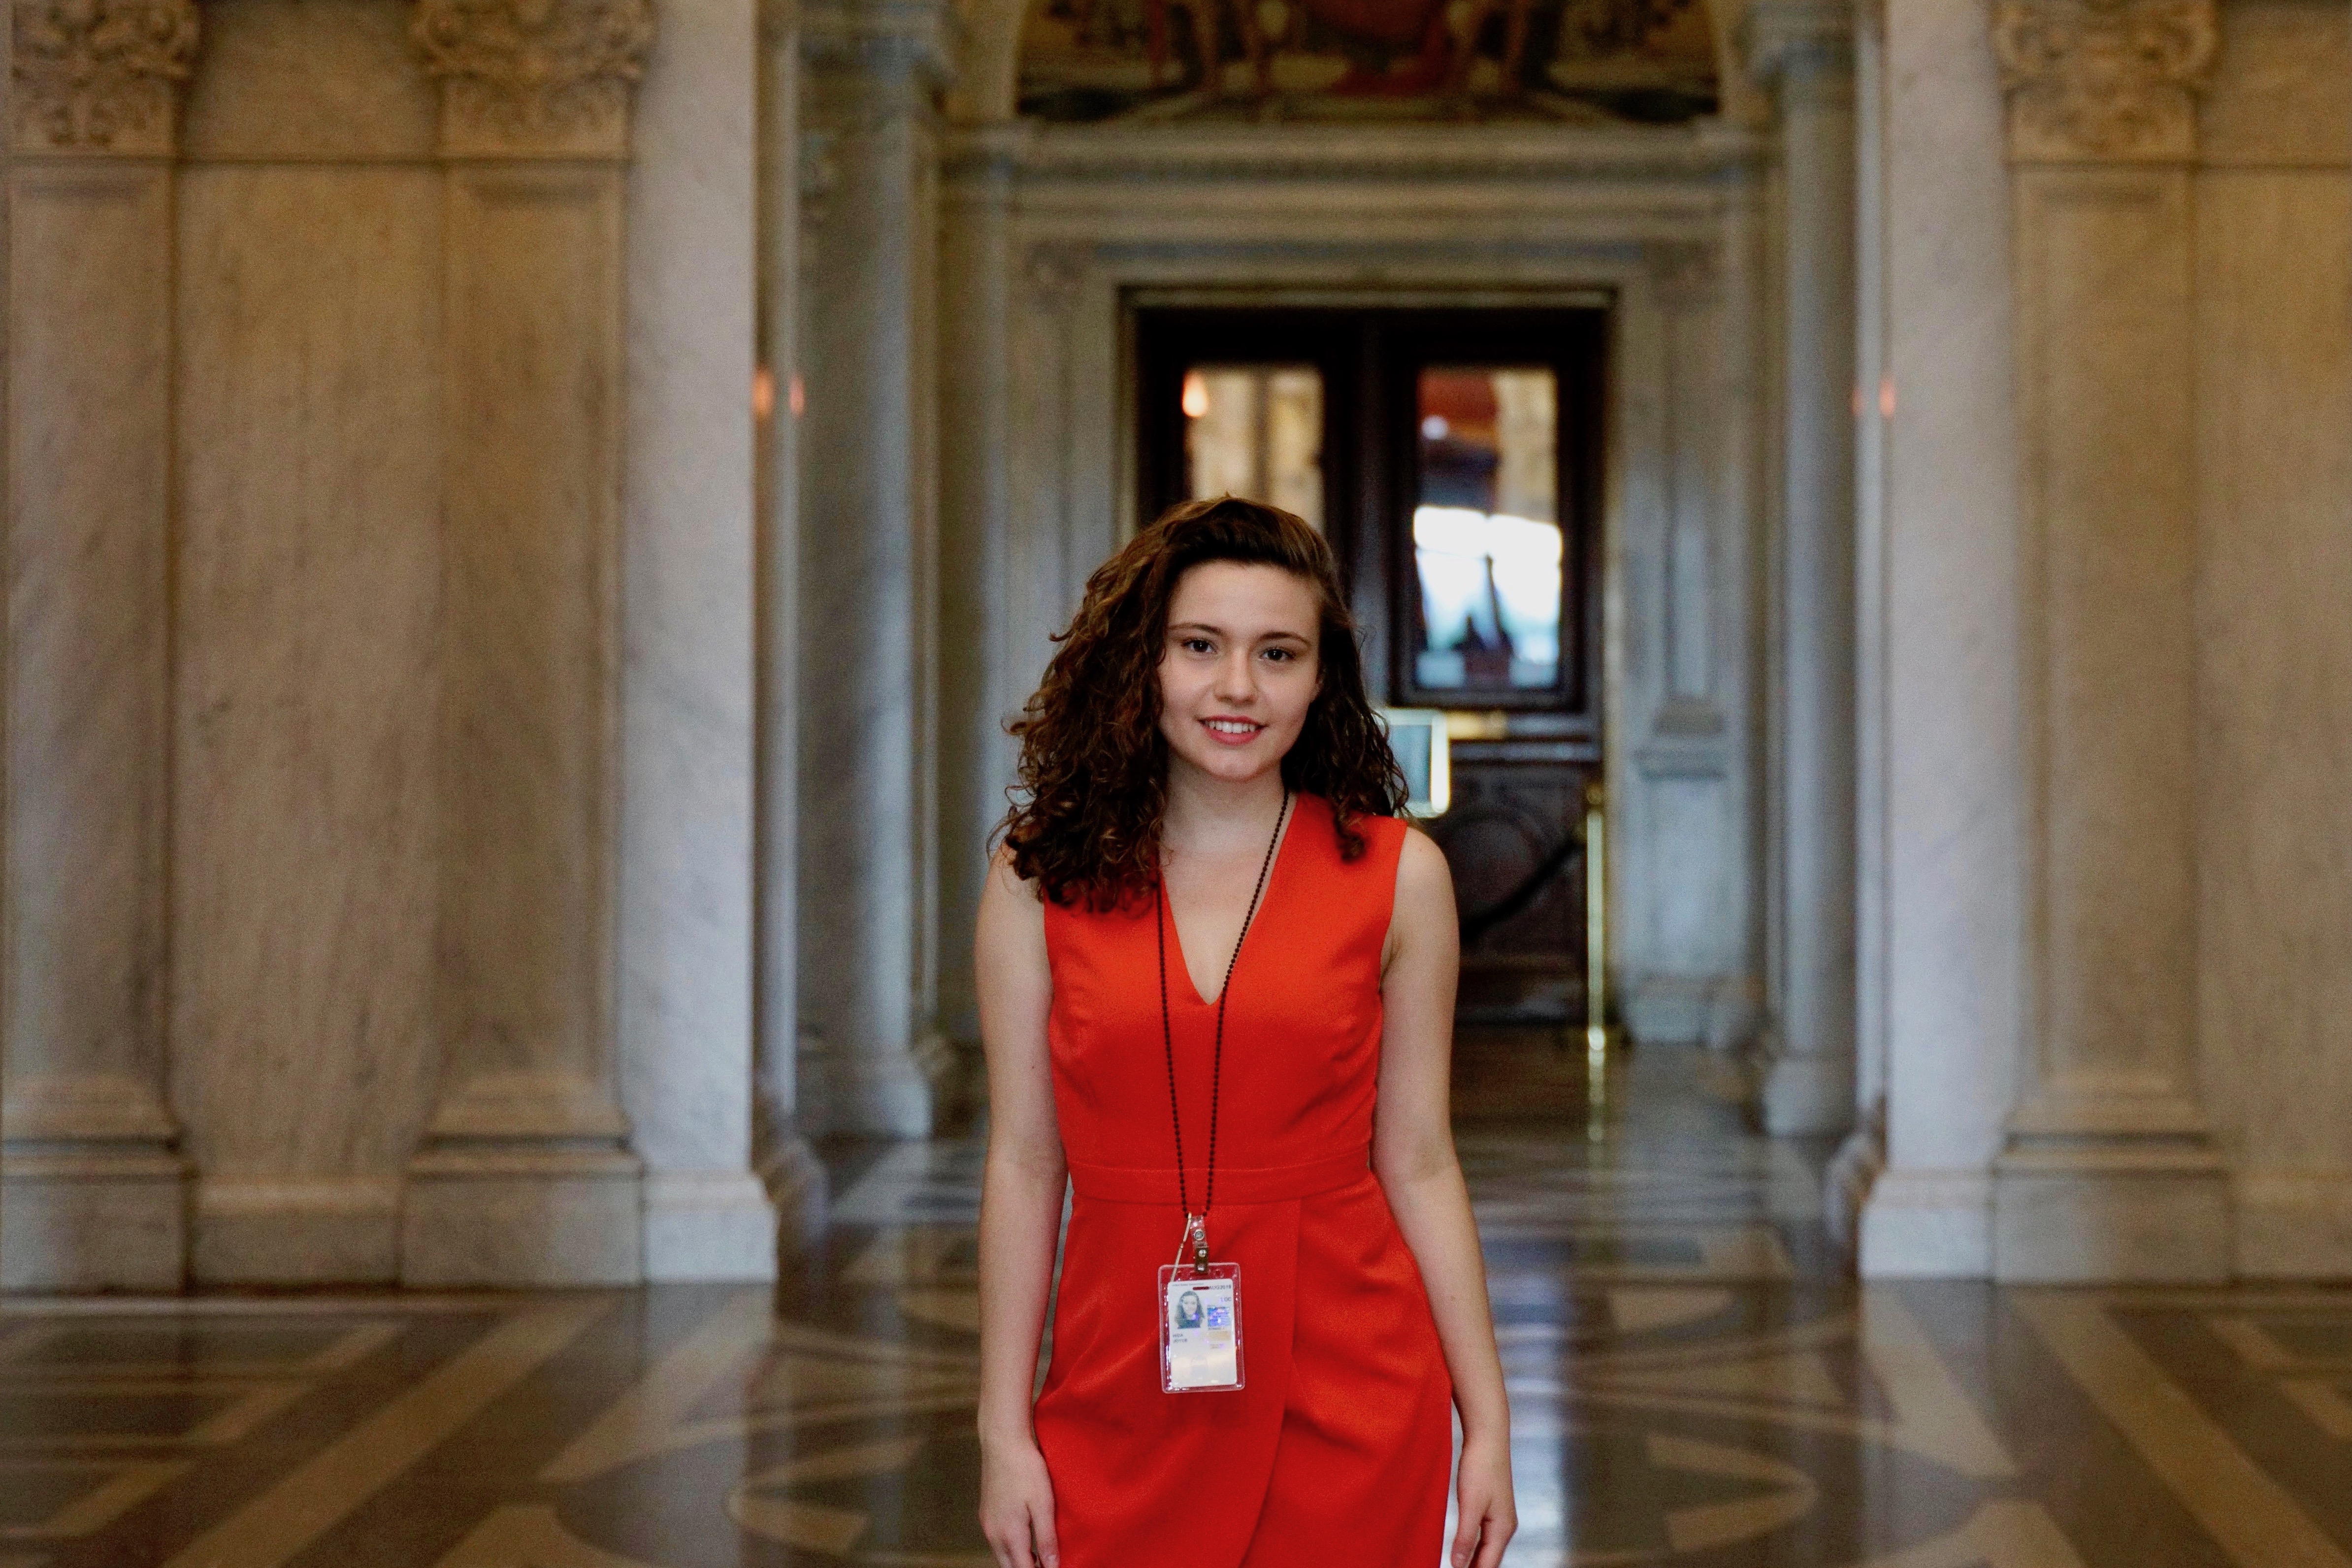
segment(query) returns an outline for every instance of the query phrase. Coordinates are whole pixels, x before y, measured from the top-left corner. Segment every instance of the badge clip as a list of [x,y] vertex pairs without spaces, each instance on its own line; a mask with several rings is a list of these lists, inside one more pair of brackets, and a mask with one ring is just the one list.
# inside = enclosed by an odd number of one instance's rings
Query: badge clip
[[1206,1278],[1211,1271],[1210,1254],[1205,1233],[1205,1215],[1188,1214],[1184,1240],[1179,1244],[1178,1257],[1181,1261],[1185,1246],[1189,1245],[1193,1252],[1192,1273],[1197,1278]]

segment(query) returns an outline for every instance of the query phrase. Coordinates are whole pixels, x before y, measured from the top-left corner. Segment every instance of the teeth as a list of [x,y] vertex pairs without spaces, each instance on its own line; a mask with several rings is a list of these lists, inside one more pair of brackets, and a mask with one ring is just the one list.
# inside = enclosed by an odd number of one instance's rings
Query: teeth
[[1206,721],[1207,727],[1217,732],[1238,735],[1253,733],[1263,726],[1234,721]]

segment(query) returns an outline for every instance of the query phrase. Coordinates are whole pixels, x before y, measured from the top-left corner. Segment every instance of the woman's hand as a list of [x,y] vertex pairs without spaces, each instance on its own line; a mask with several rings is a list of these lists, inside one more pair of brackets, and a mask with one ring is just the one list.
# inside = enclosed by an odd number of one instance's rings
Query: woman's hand
[[1058,1550],[1052,1485],[1042,1454],[1034,1440],[982,1444],[980,1521],[999,1568],[1058,1568]]
[[1458,1525],[1450,1557],[1452,1568],[1498,1568],[1507,1543],[1516,1531],[1517,1520],[1507,1440],[1465,1440],[1460,1458],[1457,1478]]

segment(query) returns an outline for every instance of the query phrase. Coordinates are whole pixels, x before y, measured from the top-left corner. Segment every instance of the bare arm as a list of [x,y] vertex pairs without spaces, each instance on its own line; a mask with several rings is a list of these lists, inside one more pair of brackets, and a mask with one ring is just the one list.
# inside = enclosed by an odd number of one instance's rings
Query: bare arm
[[1057,1555],[1051,1488],[1031,1425],[1032,1396],[1066,1173],[1052,1094],[1046,1026],[1052,991],[1041,900],[1002,852],[992,861],[981,902],[975,948],[978,996],[990,1090],[989,1129],[980,1225],[981,1382],[978,1419],[983,1462],[981,1521],[1001,1568],[1054,1567]]
[[1492,1321],[1484,1261],[1450,1127],[1450,1066],[1453,1016],[1459,964],[1459,935],[1450,875],[1441,852],[1424,835],[1410,830],[1402,856],[1382,982],[1384,1022],[1372,1161],[1404,1238],[1421,1268],[1465,1430],[1460,1480],[1460,1522],[1451,1559],[1459,1567],[1495,1568],[1517,1523],[1508,1462],[1508,1410]]

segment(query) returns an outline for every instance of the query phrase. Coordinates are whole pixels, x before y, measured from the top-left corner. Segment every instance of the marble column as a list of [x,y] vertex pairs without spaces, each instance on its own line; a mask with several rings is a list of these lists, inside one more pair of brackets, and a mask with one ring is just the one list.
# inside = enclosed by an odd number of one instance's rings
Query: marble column
[[646,0],[423,0],[414,31],[428,72],[441,81],[446,254],[440,938],[436,997],[443,1049],[441,1090],[424,1145],[410,1164],[403,1231],[403,1279],[418,1284],[621,1283],[643,1277],[641,1164],[630,1147],[616,1082],[614,957],[619,524],[622,511],[624,205],[631,91],[654,35]]
[[0,1121],[0,1289],[175,1289],[185,1269],[184,1170],[165,1095],[166,864],[173,174],[179,99],[197,51],[198,13],[192,0],[16,0],[8,187],[8,595],[5,1026],[9,1059]]
[[2005,0],[1994,10],[1993,38],[2007,95],[2023,509],[2028,908],[2031,951],[2027,1055],[1994,1185],[1994,1272],[2011,1280],[2210,1279],[2229,1270],[2228,1187],[2196,1084],[2195,581],[2193,216],[2196,98],[2219,48],[2214,0]]
[[801,559],[799,491],[800,84],[798,0],[768,0],[761,11],[757,157],[759,427],[755,579],[757,721],[754,1059],[755,1150],[786,1247],[814,1237],[828,1197],[825,1173],[806,1139],[799,1109],[799,666]]
[[1764,1123],[1773,1134],[1840,1132],[1853,1121],[1855,1035],[1855,571],[1853,456],[1855,125],[1852,5],[1806,0],[1761,0],[1744,21],[1750,69],[1776,98],[1780,141],[1782,204],[1781,493],[1774,658],[1780,697],[1776,711],[1777,960],[1770,981],[1773,1037],[1761,1089]]
[[773,1278],[779,1229],[755,1157],[756,658],[759,416],[755,391],[760,262],[757,191],[760,19],[755,0],[665,0],[660,34],[633,109],[627,186],[628,394],[626,414],[619,996],[623,1098],[635,1151],[645,1162],[645,1272],[649,1280]]
[[827,0],[803,6],[804,124],[824,172],[803,272],[804,416],[802,426],[801,851],[801,1006],[810,1059],[803,1106],[825,1131],[912,1137],[930,1131],[953,1057],[936,1024],[938,910],[936,429],[928,381],[935,357],[936,99],[945,79],[954,13],[938,0]]
[[1870,1185],[1861,1224],[1859,1265],[1866,1276],[1984,1276],[1990,1268],[1990,1163],[2000,1148],[2021,1035],[2018,1003],[2024,956],[2021,910],[2020,574],[2007,192],[2000,87],[1979,0],[1907,0],[1883,8],[1883,106],[1873,192],[1883,313],[1884,467],[1863,520],[1877,523],[1865,601],[1875,610],[1861,649],[1882,661],[1871,674],[1866,784],[1875,787],[1871,937],[1885,1039],[1885,1168]]
[[1855,1090],[1856,1122],[1825,1173],[1825,1219],[1841,1247],[1857,1248],[1863,1206],[1885,1160],[1887,1026],[1886,647],[1885,448],[1893,391],[1886,346],[1885,20],[1884,0],[1861,0],[1855,8],[1856,161],[1855,238],[1855,592],[1856,878]]
[[942,1022],[961,1048],[976,1050],[979,1037],[970,941],[988,863],[987,841],[1003,810],[1016,756],[1003,721],[1022,699],[1009,690],[1008,576],[1013,519],[1011,451],[1013,291],[1010,229],[1013,167],[1032,126],[1016,122],[966,128],[958,133],[946,159],[941,244],[941,563],[940,647],[959,652],[941,665]]

